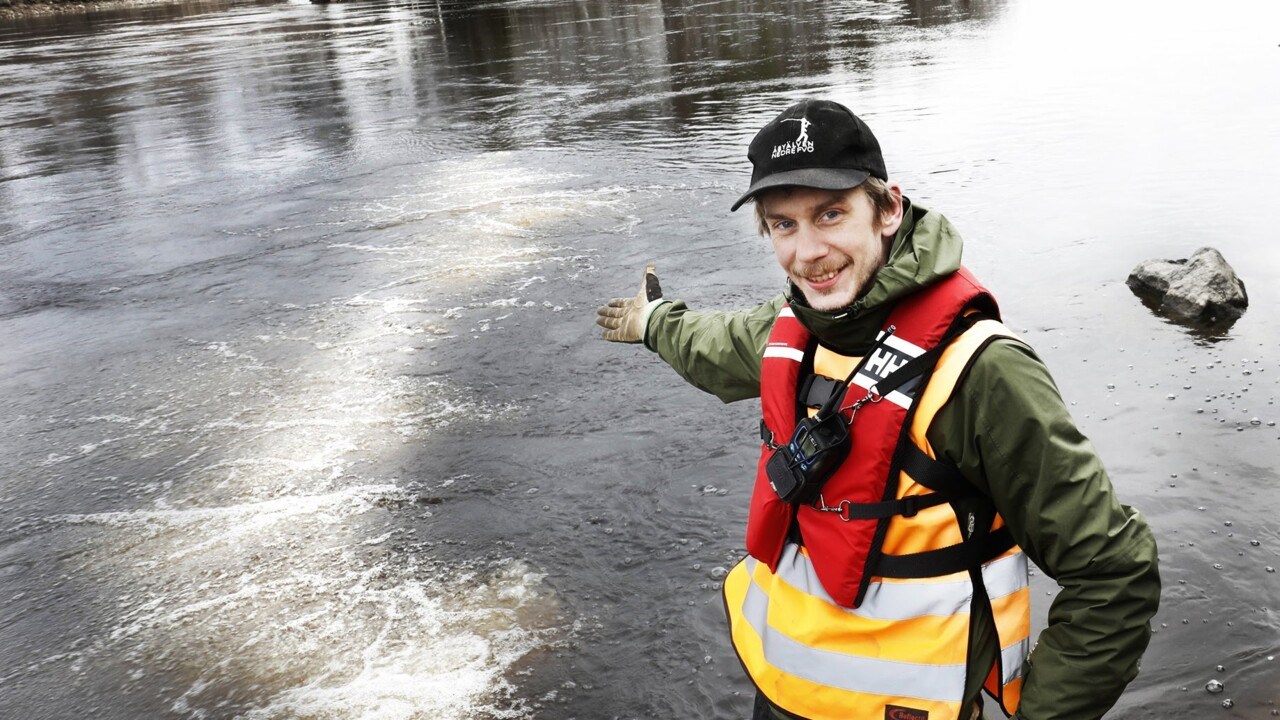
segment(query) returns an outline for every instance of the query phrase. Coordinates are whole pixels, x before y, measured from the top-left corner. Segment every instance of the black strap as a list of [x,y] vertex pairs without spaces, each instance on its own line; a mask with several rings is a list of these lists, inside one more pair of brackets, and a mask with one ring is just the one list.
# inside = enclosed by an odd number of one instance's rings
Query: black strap
[[874,383],[873,387],[878,395],[884,396],[897,389],[913,378],[917,377],[933,367],[941,353],[949,346],[950,342],[985,317],[977,312],[969,315],[959,315],[953,322],[951,326],[935,346],[905,363],[883,380]]
[[1007,527],[1003,527],[998,530],[985,534],[981,538],[935,550],[901,555],[881,554],[874,573],[882,577],[913,579],[942,576],[969,569],[997,557],[1014,546],[1015,542]]
[[968,482],[952,464],[931,458],[912,443],[908,442],[902,451],[903,455],[898,467],[909,474],[915,481],[935,492],[886,501],[870,503],[854,503],[845,499],[838,506],[838,512],[844,520],[865,519],[878,519],[896,516],[913,517],[919,510],[966,498],[980,495],[979,491]]
[[896,516],[913,517],[920,510],[950,502],[952,498],[942,493],[930,493],[925,495],[913,496],[887,501],[871,503],[854,503],[845,499],[837,506],[827,509],[838,513],[846,521],[858,519],[878,519]]
[[979,495],[979,491],[968,482],[954,465],[948,462],[931,458],[913,442],[907,441],[899,449],[898,467],[918,483],[936,492],[946,494],[951,499]]

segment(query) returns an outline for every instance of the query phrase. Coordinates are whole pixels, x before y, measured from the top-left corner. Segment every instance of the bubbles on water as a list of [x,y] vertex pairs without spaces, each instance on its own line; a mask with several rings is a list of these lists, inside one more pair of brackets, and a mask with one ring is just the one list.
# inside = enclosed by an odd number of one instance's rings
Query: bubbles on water
[[1225,688],[1223,683],[1216,679],[1211,679],[1206,683],[1205,688],[1206,691],[1212,694],[1218,694],[1224,692]]
[[[102,537],[103,544],[88,560],[99,574],[128,578],[118,595],[122,611],[117,623],[81,652],[85,658],[109,656],[129,667],[153,667],[190,675],[190,683],[173,702],[173,711],[195,717],[235,696],[236,688],[251,682],[258,690],[243,717],[257,720],[328,716],[371,716],[390,706],[431,711],[432,717],[466,718],[504,690],[506,668],[548,639],[556,604],[542,587],[542,578],[517,561],[447,567],[421,564],[422,549],[400,543],[394,530],[369,539],[348,531],[372,514],[411,500],[416,494],[392,485],[378,485],[307,498],[294,496],[240,506],[68,516],[63,521],[81,526],[121,528],[128,531]],[[166,559],[141,577],[118,571],[147,562],[157,554]]]
[[1264,570],[1268,573],[1275,573],[1276,571],[1274,567],[1270,566],[1266,566]]
[[1252,539],[1249,541],[1251,546],[1256,547],[1260,546],[1261,545],[1260,541],[1255,539]]
[[1230,709],[1230,708],[1234,707],[1234,702],[1229,698],[1222,700],[1221,706],[1226,709]]

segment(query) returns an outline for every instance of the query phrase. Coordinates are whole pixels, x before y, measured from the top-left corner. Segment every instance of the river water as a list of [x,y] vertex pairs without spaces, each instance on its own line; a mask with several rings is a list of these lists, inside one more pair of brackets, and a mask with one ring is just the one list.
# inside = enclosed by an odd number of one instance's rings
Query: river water
[[[754,402],[726,406],[688,387],[645,350],[596,340],[595,305],[633,290],[644,262],[657,261],[667,294],[710,309],[759,303],[781,288],[782,275],[746,214],[726,210],[747,183],[746,145],[757,127],[798,97],[827,96],[855,108],[879,134],[891,174],[916,202],[946,212],[968,240],[966,263],[999,294],[1009,323],[1038,348],[1106,462],[1122,499],[1144,511],[1159,538],[1165,591],[1144,667],[1111,716],[1127,718],[1269,717],[1280,704],[1280,551],[1279,254],[1269,201],[1280,182],[1280,6],[1267,2],[1189,3],[681,0],[226,4],[212,1],[0,23],[0,598],[0,716],[31,718],[744,718],[752,693],[726,641],[718,582],[740,553],[756,443]],[[1216,245],[1244,277],[1252,308],[1229,330],[1193,333],[1156,317],[1123,286],[1128,270],[1147,257],[1184,257],[1200,245]],[[1033,577],[1037,628],[1056,587]]]

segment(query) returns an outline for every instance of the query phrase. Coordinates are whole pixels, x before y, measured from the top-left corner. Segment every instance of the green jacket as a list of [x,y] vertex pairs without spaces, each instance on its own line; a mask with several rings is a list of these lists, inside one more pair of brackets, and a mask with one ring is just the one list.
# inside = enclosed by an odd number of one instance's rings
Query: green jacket
[[[1148,622],[1157,610],[1160,593],[1156,541],[1141,514],[1120,502],[1097,454],[1072,420],[1046,367],[1028,346],[1008,338],[991,343],[976,360],[953,399],[939,412],[927,434],[930,444],[959,468],[968,480],[989,495],[1027,557],[1061,586],[1025,671],[1019,716],[1031,720],[1088,720],[1102,717],[1137,673],[1151,634]],[[665,303],[652,310],[644,342],[691,384],[728,402],[758,397],[763,349],[779,307],[788,300],[801,322],[826,345],[845,355],[864,355],[897,300],[957,270],[963,243],[953,226],[939,214],[908,205],[887,262],[864,293],[839,314],[809,309],[794,288],[755,308],[736,312],[694,312],[682,302]],[[990,642],[970,659],[977,667],[989,667],[995,643]],[[983,673],[972,672],[970,694],[977,695]]]

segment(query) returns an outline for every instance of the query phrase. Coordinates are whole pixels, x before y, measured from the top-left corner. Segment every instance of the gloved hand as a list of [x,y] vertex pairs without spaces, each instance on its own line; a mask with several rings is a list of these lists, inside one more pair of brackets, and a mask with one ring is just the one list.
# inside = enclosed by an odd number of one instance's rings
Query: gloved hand
[[648,264],[645,268],[639,291],[635,297],[610,299],[607,304],[598,308],[596,322],[605,329],[601,336],[606,340],[617,342],[638,343],[644,340],[647,320],[650,312],[663,299],[654,264]]

